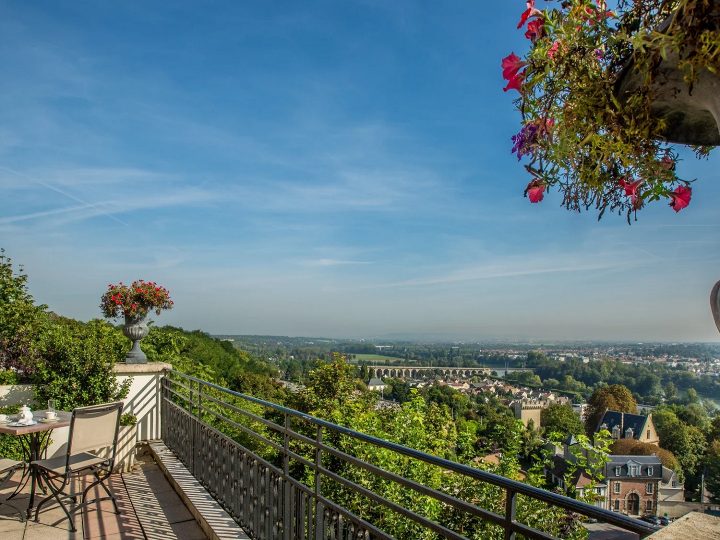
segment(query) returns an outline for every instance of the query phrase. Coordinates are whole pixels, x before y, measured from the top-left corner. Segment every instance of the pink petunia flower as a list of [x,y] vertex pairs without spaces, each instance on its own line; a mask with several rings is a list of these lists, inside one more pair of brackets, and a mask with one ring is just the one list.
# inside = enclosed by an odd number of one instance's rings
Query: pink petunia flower
[[631,198],[633,205],[637,205],[639,196],[637,192],[639,187],[644,181],[641,179],[634,182],[629,182],[624,178],[619,179],[619,185],[625,190],[625,194]]
[[529,199],[531,203],[537,203],[543,200],[544,196],[545,187],[544,183],[540,180],[536,178],[531,181],[526,188],[525,192]]
[[692,188],[688,186],[678,186],[670,195],[671,199],[670,206],[677,212],[688,206],[690,202],[692,193]]
[[519,70],[526,65],[526,62],[521,61],[521,60],[514,52],[502,59],[503,78],[507,80],[514,78]]
[[525,33],[525,37],[533,42],[542,37],[544,30],[544,20],[541,18],[537,18],[528,23],[527,30]]

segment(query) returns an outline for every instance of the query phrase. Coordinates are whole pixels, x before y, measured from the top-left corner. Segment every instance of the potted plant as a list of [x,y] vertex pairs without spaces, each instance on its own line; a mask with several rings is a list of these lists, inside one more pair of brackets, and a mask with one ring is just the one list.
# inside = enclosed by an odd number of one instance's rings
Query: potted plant
[[517,26],[523,28],[531,46],[523,58],[512,53],[502,60],[503,77],[508,81],[505,91],[515,90],[520,93],[515,102],[522,116],[522,128],[513,138],[513,151],[531,175],[524,194],[534,203],[540,202],[549,188],[556,187],[563,196],[562,204],[570,210],[597,208],[599,219],[608,209],[630,217],[650,201],[666,200],[676,213],[689,205],[692,194],[691,181],[677,176],[678,155],[670,143],[692,144],[699,157],[707,156],[712,146],[720,145],[720,3],[708,0],[619,0],[611,11],[603,0],[565,0],[542,12],[529,0]]
[[151,281],[137,280],[128,286],[122,283],[108,285],[108,289],[101,298],[100,306],[105,317],[110,318],[124,317],[124,323],[123,332],[133,343],[131,350],[127,354],[125,359],[126,363],[147,363],[147,358],[139,344],[142,339],[148,335],[148,329],[146,318],[152,309],[159,315],[161,311],[171,309],[173,304],[167,289]]

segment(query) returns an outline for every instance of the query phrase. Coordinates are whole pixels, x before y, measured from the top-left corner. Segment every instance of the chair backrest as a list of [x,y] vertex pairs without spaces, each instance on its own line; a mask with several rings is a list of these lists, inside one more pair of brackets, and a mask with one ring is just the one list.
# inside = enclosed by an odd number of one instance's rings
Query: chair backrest
[[110,448],[112,461],[114,462],[121,413],[123,408],[123,402],[115,402],[78,408],[73,410],[71,421],[67,454],[68,462],[71,455],[86,451]]

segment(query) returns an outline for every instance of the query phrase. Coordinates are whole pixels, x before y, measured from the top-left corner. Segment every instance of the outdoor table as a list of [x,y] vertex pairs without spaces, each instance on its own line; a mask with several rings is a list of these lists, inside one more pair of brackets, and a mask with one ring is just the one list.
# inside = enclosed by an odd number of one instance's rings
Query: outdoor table
[[[32,411],[34,419],[37,423],[33,425],[21,426],[10,426],[11,420],[6,423],[0,422],[0,433],[17,436],[21,438],[25,460],[28,465],[25,470],[16,490],[8,499],[16,495],[30,479],[30,496],[27,513],[29,518],[34,504],[35,492],[38,480],[38,475],[35,469],[28,464],[41,458],[50,441],[50,433],[56,428],[69,426],[71,422],[72,412],[57,411],[57,421],[51,422],[43,422],[46,412],[45,410]],[[12,417],[17,415],[8,415]]]

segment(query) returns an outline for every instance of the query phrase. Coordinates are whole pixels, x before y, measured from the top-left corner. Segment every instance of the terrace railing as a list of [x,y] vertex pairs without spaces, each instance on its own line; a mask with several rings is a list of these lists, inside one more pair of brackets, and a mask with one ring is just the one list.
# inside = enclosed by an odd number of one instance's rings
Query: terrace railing
[[[164,442],[251,537],[263,540],[362,539],[445,538],[455,540],[474,538],[523,538],[554,539],[553,535],[521,521],[518,507],[530,501],[561,510],[564,515],[593,518],[636,533],[642,538],[657,530],[650,524],[508,478],[438,457],[343,427],[276,404],[245,395],[179,372],[170,372],[164,377],[162,385],[162,430]],[[408,471],[420,465],[436,468],[440,475],[459,475],[461,485],[484,484],[497,502],[491,508],[480,507],[476,501],[463,499],[462,489],[451,493],[437,488],[437,483],[419,481],[391,471],[369,458],[373,453],[362,449],[383,453],[388,461],[401,462]],[[394,516],[395,528],[386,526],[388,516]],[[344,474],[350,468],[359,474]],[[434,507],[434,512],[422,511]]]

